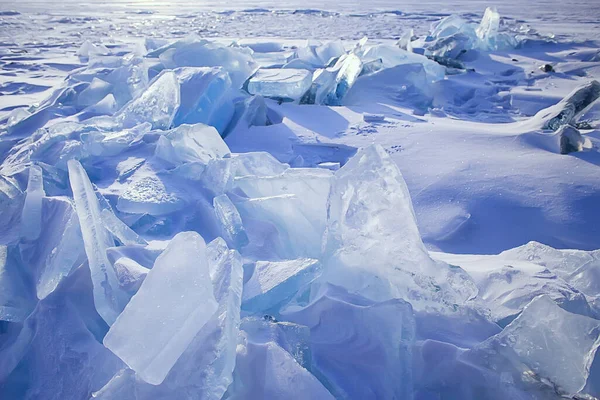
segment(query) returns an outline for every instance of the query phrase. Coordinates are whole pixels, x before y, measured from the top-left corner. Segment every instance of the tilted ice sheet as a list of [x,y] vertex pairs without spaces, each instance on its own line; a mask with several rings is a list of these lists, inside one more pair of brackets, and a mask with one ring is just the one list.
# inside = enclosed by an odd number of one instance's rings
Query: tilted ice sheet
[[113,323],[128,301],[128,297],[119,287],[115,273],[106,256],[106,249],[112,246],[110,235],[103,225],[100,207],[94,190],[85,170],[77,160],[69,160],[69,176],[77,213],[94,286],[94,301],[98,312],[109,325]]
[[[136,294],[132,298],[110,329],[103,341],[105,345],[128,364],[146,382],[156,385],[161,383],[198,332],[208,321],[217,309],[218,305],[215,299],[209,273],[204,241],[196,232],[184,232],[175,236],[164,251],[158,258]],[[148,336],[148,332],[154,332],[153,336]]]

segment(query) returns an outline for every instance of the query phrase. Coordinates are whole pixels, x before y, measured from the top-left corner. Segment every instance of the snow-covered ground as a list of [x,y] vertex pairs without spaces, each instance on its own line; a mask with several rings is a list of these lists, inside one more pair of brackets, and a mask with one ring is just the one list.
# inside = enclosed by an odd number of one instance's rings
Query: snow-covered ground
[[594,399],[600,397],[600,252],[600,124],[600,7],[583,1],[507,1],[497,4],[501,22],[483,1],[398,3],[382,0],[366,2],[267,1],[203,2],[176,1],[0,2],[0,399],[76,399],[184,399],[559,399]]

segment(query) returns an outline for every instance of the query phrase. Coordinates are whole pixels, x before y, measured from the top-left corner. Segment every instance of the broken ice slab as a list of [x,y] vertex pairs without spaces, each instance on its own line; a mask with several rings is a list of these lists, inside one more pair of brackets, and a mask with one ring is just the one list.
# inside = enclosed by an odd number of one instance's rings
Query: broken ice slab
[[479,25],[476,30],[476,34],[479,39],[484,45],[487,48],[493,49],[495,46],[495,41],[498,34],[500,22],[500,17],[495,7],[487,7],[485,11],[482,19]]
[[180,105],[180,87],[175,73],[171,69],[163,72],[152,81],[149,87],[136,98],[130,102],[115,115],[116,120],[122,124],[124,128],[130,128],[136,125],[146,122],[150,122],[153,129],[167,129],[171,127],[177,110]]
[[260,95],[266,97],[291,100],[295,101],[300,99],[310,88],[313,74],[309,71],[301,69],[260,69],[255,75],[250,78],[247,89],[250,94]]
[[69,177],[81,230],[92,278],[94,294],[94,301],[97,311],[107,323],[111,325],[127,303],[129,297],[119,287],[116,275],[106,256],[106,249],[114,244],[108,232],[105,228],[102,220],[100,207],[93,187],[82,165],[75,159],[68,162]]
[[506,359],[504,366],[496,359],[496,369],[509,368],[517,362],[524,364],[540,380],[552,386],[559,393],[571,396],[578,394],[596,396],[600,395],[600,388],[587,384],[589,379],[598,379],[594,374],[599,372],[591,368],[598,356],[597,351],[600,334],[600,321],[587,317],[570,313],[560,308],[550,297],[543,295],[536,298],[524,308],[523,312],[500,333],[484,342],[478,349],[484,352],[495,352]]
[[250,77],[257,67],[251,56],[251,50],[238,47],[227,47],[217,43],[208,41],[193,35],[162,47],[148,53],[147,57],[158,57],[162,63],[166,68],[173,69],[179,67],[223,67],[230,75],[233,88],[237,89],[241,88],[244,82]]
[[0,174],[0,243],[9,243],[18,240],[20,233],[20,226],[19,221],[21,217],[24,199],[24,195],[13,180]]
[[124,361],[145,381],[154,385],[160,384],[203,326],[209,321],[218,307],[214,294],[207,261],[204,240],[196,232],[184,232],[176,235],[158,258],[139,289],[111,327],[102,343]]
[[89,40],[86,40],[81,46],[76,53],[79,57],[88,58],[93,55],[107,55],[111,53],[108,48],[102,44],[97,44],[93,43]]
[[542,121],[543,128],[557,131],[561,126],[575,123],[593,104],[600,96],[600,82],[593,80],[574,90],[562,100],[555,105],[542,110],[535,115],[532,119]]
[[286,319],[310,327],[310,344],[313,371],[326,383],[327,387],[336,398],[365,399],[369,398],[392,399],[407,399],[412,397],[413,388],[411,350],[415,336],[415,322],[411,305],[399,298],[383,302],[373,302],[363,297],[350,294],[343,289],[332,285],[324,285],[306,306],[291,303],[282,313]]
[[126,257],[121,257],[115,261],[113,265],[120,287],[125,291],[131,294],[135,294],[144,280],[149,270],[138,263],[136,261]]
[[[516,318],[527,304],[536,297],[542,294],[549,296],[564,309],[576,313],[589,316],[593,315],[584,295],[539,262],[522,257],[514,256],[511,250],[498,256],[452,255],[444,253],[435,253],[434,257],[465,270],[477,285],[478,291],[476,301],[489,310],[488,318],[503,327]],[[573,260],[573,268],[580,264]],[[585,262],[590,262],[586,257]],[[560,251],[558,256],[562,258]]]
[[92,106],[96,104],[108,95],[110,94],[112,88],[111,84],[101,79],[94,77],[87,88],[82,91],[77,98],[77,102],[79,106],[86,107]]
[[453,287],[452,269],[437,264],[431,259],[422,241],[418,230],[409,192],[401,173],[394,162],[380,145],[372,145],[361,150],[334,174],[328,202],[328,226],[324,251],[324,269],[320,281],[333,283],[349,291],[377,301],[393,298],[402,298],[410,301],[415,309],[430,308],[451,309],[466,300],[463,294],[463,280],[457,281],[458,287]]
[[111,210],[107,209],[103,209],[101,213],[102,220],[106,228],[124,245],[147,244],[147,242],[143,239],[134,231],[116,216]]
[[36,240],[40,235],[42,227],[42,201],[45,194],[43,184],[42,168],[34,163],[29,168],[29,174],[26,195],[21,218],[21,234],[22,238],[29,241]]
[[251,198],[268,197],[282,195],[295,195],[294,203],[298,205],[299,211],[312,226],[316,236],[314,240],[319,242],[325,229],[327,217],[326,213],[327,201],[333,175],[330,171],[326,170],[310,168],[289,168],[282,173],[272,176],[241,176],[234,179],[234,188],[240,189],[245,195]]
[[220,132],[224,131],[234,113],[234,106],[232,100],[232,84],[229,74],[222,68],[198,68],[186,67],[173,70],[176,75],[180,88],[180,104],[173,119],[173,126],[178,126],[182,124],[192,124],[201,123],[213,126]]
[[307,199],[291,194],[284,194],[275,196],[252,198],[240,198],[232,199],[242,218],[249,240],[250,251],[258,257],[265,259],[271,259],[275,257],[282,259],[292,259],[302,257],[318,258],[321,253],[322,224],[317,223],[319,219],[310,214],[306,215],[303,204]]
[[362,71],[363,65],[359,57],[353,54],[350,54],[341,56],[334,66],[321,70],[317,70],[314,74],[312,86],[301,101],[306,104],[320,104],[338,106],[342,104],[342,100],[348,91],[352,86]]
[[321,265],[318,260],[309,258],[304,258],[300,259],[279,261],[257,261],[254,266],[254,270],[252,276],[244,285],[243,299],[242,309],[253,314],[270,311],[276,306],[293,297],[300,288],[310,283],[317,277],[321,270]]
[[445,75],[445,69],[444,67],[422,55],[409,52],[394,46],[388,45],[375,45],[367,48],[362,58],[364,61],[381,59],[383,68],[391,68],[399,65],[408,64],[421,64],[425,70],[429,82],[434,82],[444,79]]
[[545,267],[560,277],[572,286],[584,294],[591,297],[595,297],[600,295],[600,250],[593,251],[571,250],[561,250],[553,248],[537,242],[532,241],[522,246],[508,250],[500,254],[500,257],[507,259],[514,259],[528,261]]
[[[47,236],[43,242],[39,244],[35,252],[40,251],[40,256],[33,255],[37,260],[37,297],[42,300],[55,290],[58,286],[71,272],[78,265],[85,260],[84,244],[77,214],[70,201],[57,198],[48,198],[43,210],[44,220],[44,229],[55,234]],[[34,264],[33,259],[29,263]]]
[[152,385],[145,382],[131,370],[120,371],[98,392],[94,394],[94,398],[110,400],[116,399],[125,400],[152,400],[176,398],[180,400],[219,400],[231,382],[235,362],[240,313],[243,274],[241,256],[235,251],[229,249],[219,237],[207,245],[206,250],[214,295],[219,307],[207,323],[202,327],[175,363],[163,382],[159,385]]
[[108,94],[97,103],[86,108],[81,112],[79,121],[85,119],[89,117],[105,115],[112,115],[118,110],[118,106],[114,97],[112,94]]
[[269,315],[265,315],[261,317],[247,317],[241,320],[240,330],[244,331],[255,343],[262,343],[273,342],[289,353],[299,364],[310,371],[311,365],[310,340],[310,329],[306,326],[284,321],[278,321],[273,317]]
[[236,154],[226,158],[210,160],[202,177],[203,185],[217,194],[221,194],[233,188],[234,178],[248,175],[267,176],[279,175],[289,168],[289,165],[281,163],[269,153],[265,152],[252,152],[248,153]]
[[227,398],[234,400],[253,399],[265,399],[280,400],[298,398],[333,400],[334,398],[318,379],[299,364],[291,355],[272,340],[265,341],[264,337],[258,332],[247,332],[241,331],[234,374],[234,380],[227,392]]
[[167,187],[161,178],[151,174],[131,183],[127,189],[118,197],[117,206],[118,210],[125,213],[140,214],[161,215],[168,214],[181,209],[185,206],[184,200],[174,191]]
[[227,195],[225,194],[213,198],[213,205],[216,216],[221,225],[223,236],[232,247],[236,249],[240,249],[248,244],[248,237],[244,228],[241,217],[238,211]]
[[305,64],[315,68],[321,68],[326,67],[333,63],[338,58],[346,53],[343,45],[341,41],[337,40],[323,44],[309,41],[306,46],[297,48],[295,55],[295,60],[298,60]]
[[0,351],[0,398],[31,400],[37,399],[60,400],[89,399],[93,391],[97,390],[117,371],[123,367],[123,363],[99,342],[86,325],[86,314],[96,313],[92,309],[82,306],[84,294],[76,292],[82,288],[75,285],[66,288],[60,293],[54,293],[39,303],[33,313],[29,316],[15,341]]
[[201,123],[197,123],[193,125],[181,125],[168,131],[161,135],[157,144],[156,151],[156,155],[174,165],[178,165],[189,162],[198,162],[205,165],[212,159],[221,158],[230,153],[229,149],[215,128]]
[[252,96],[242,101],[238,101],[235,105],[235,111],[228,126],[223,133],[224,137],[236,129],[246,129],[252,126],[266,126],[272,123],[268,115],[268,109],[264,99],[262,96]]
[[34,288],[30,277],[27,272],[26,266],[21,263],[18,249],[0,244],[0,321],[19,322],[24,321],[31,312],[35,306],[35,299]]
[[148,121],[128,129],[107,130],[97,127],[83,128],[80,137],[82,149],[86,156],[113,156],[121,153],[127,150],[134,142],[139,140],[151,129],[151,125]]

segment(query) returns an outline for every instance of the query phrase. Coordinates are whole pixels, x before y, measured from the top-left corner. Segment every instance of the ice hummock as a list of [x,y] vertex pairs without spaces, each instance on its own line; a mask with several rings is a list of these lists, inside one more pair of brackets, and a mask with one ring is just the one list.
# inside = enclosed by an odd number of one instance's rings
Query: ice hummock
[[[324,250],[324,272],[319,281],[331,283],[342,287],[352,293],[377,301],[383,301],[395,298],[402,298],[410,301],[415,308],[452,307],[467,300],[461,292],[464,288],[452,286],[449,276],[453,273],[448,267],[435,263],[430,257],[422,242],[417,226],[410,196],[404,180],[396,165],[381,146],[373,145],[359,151],[346,165],[335,172],[328,200],[327,234]],[[472,283],[464,282],[471,287]]]
[[298,100],[307,92],[311,85],[312,73],[309,71],[301,69],[261,69],[251,77],[248,83],[248,91],[250,94],[287,100]]
[[500,17],[495,7],[487,7],[479,24],[470,23],[460,16],[454,14],[447,17],[438,22],[427,37],[425,43],[425,48],[429,55],[444,57],[457,58],[466,52],[472,50],[480,50],[487,51],[511,49],[516,47],[519,42],[515,34],[511,32],[505,32],[500,30]]

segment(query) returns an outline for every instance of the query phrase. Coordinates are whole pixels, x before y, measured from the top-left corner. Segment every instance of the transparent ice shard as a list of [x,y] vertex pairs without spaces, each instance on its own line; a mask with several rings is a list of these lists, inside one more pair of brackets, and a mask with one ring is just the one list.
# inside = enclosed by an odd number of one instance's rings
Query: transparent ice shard
[[331,285],[325,285],[307,305],[293,304],[281,312],[286,319],[310,327],[310,345],[313,371],[337,398],[386,398],[411,399],[413,391],[411,349],[415,339],[415,322],[411,305],[400,299],[394,299],[383,302],[373,302],[363,297],[350,294],[341,288]]
[[248,87],[248,92],[251,94],[280,99],[299,100],[309,89],[311,85],[312,75],[310,71],[299,69],[261,69],[249,80]]
[[445,69],[444,67],[422,55],[413,53],[403,50],[398,47],[389,45],[375,45],[368,48],[367,49],[362,57],[363,61],[372,60],[381,60],[383,68],[391,68],[399,65],[410,64],[421,64],[425,70],[429,82],[434,82],[444,79],[445,75]]
[[580,393],[586,395],[599,396],[598,388],[586,387],[587,380],[590,376],[592,364],[597,356],[600,331],[600,321],[587,317],[570,313],[562,309],[549,297],[542,295],[531,301],[519,316],[500,333],[485,342],[477,349],[482,352],[501,355],[506,361],[495,360],[497,370],[508,369],[521,363],[542,381],[554,386],[554,390],[562,394],[571,396]]
[[136,98],[130,102],[115,115],[116,119],[126,128],[130,128],[136,125],[147,122],[151,123],[152,129],[167,129],[171,127],[177,110],[180,104],[180,87],[175,72],[168,70],[163,72],[153,80],[149,87]]
[[94,77],[90,83],[90,85],[80,93],[77,99],[78,106],[87,107],[92,106],[96,104],[104,98],[111,92],[112,86],[111,84],[99,78]]
[[108,94],[103,98],[95,104],[88,107],[83,110],[82,114],[86,114],[92,116],[108,115],[112,115],[118,110],[118,106],[114,97],[112,94]]
[[[142,380],[154,385],[158,385],[163,382],[169,372],[200,330],[211,318],[218,308],[209,274],[204,241],[196,232],[183,232],[175,236],[164,251],[158,258],[138,291],[132,298],[105,337],[103,343],[133,369]],[[154,332],[150,337],[147,332]]]
[[218,303],[218,309],[194,337],[161,384],[156,386],[148,384],[131,370],[125,370],[117,374],[98,392],[94,394],[94,398],[102,399],[141,400],[165,400],[175,398],[183,400],[220,400],[232,380],[232,373],[235,365],[237,341],[239,325],[243,274],[241,256],[234,250],[229,250],[223,241],[219,238],[206,245],[206,251],[215,299]]
[[211,160],[208,164],[202,178],[204,186],[210,189],[216,194],[220,194],[233,188],[234,178],[250,175],[265,176],[272,176],[282,174],[290,165],[281,163],[270,154],[266,152],[251,152],[233,155],[229,158],[217,159]]
[[248,332],[242,331],[240,335],[240,342],[238,347],[234,380],[228,391],[228,398],[233,400],[252,399],[267,399],[280,400],[296,398],[301,394],[303,398],[331,400],[335,397],[308,371],[297,362],[292,355],[278,345],[277,341],[255,330]]
[[103,224],[100,207],[94,190],[86,172],[78,161],[71,159],[68,163],[69,176],[77,214],[79,221],[92,279],[94,294],[94,302],[97,310],[101,317],[110,325],[114,322],[127,303],[128,297],[119,287],[116,275],[106,256],[106,249],[114,244]]
[[29,168],[29,174],[26,195],[21,218],[21,234],[22,238],[29,241],[36,240],[40,235],[42,227],[42,201],[45,194],[43,184],[43,177],[41,167],[33,163]]
[[498,35],[500,22],[500,17],[495,7],[487,7],[484,13],[484,15],[479,25],[476,30],[476,34],[480,41],[483,47],[489,49],[494,49],[496,46],[496,39]]
[[55,225],[54,221],[45,221],[45,223],[61,235],[55,247],[49,252],[48,257],[44,259],[44,263],[43,267],[39,273],[39,277],[37,283],[37,296],[40,300],[45,298],[56,289],[61,281],[68,276],[73,269],[77,266],[82,257],[85,257],[83,240],[79,220],[74,208],[67,202],[63,202],[63,206],[64,212],[57,216],[58,220]]
[[452,287],[454,272],[447,266],[436,264],[430,257],[422,242],[417,226],[408,188],[397,166],[381,146],[373,145],[361,150],[334,174],[328,202],[328,215],[323,274],[319,280],[329,282],[342,287],[349,291],[377,301],[400,298],[410,301],[415,308],[452,308],[464,301],[463,285],[467,283],[460,281],[459,287]]
[[122,244],[127,245],[131,245],[140,244],[145,245],[148,243],[143,239],[134,231],[116,216],[111,210],[107,209],[103,209],[101,212],[101,217],[103,222],[105,226]]
[[227,195],[223,194],[218,196],[213,199],[213,205],[218,221],[220,222],[223,235],[231,246],[236,249],[240,249],[248,244],[248,238],[243,225],[241,217],[238,211]]
[[208,41],[195,36],[191,36],[168,45],[159,48],[148,54],[149,57],[158,57],[165,67],[171,69],[179,67],[221,67],[228,72],[231,78],[233,88],[237,89],[241,88],[243,84],[252,74],[256,69],[256,64],[253,60],[251,54],[251,50],[238,47],[227,47],[217,43]]
[[158,156],[174,165],[179,165],[188,162],[198,162],[206,166],[211,159],[220,158],[230,153],[229,149],[215,128],[201,123],[191,125],[181,125],[164,133],[159,140],[156,151]]
[[298,291],[302,287],[310,283],[317,277],[321,270],[321,264],[317,259],[304,258],[302,259],[280,261],[256,261],[253,273],[250,279],[244,284],[243,303],[242,308],[251,313],[267,312],[276,306],[293,297]]
[[149,270],[138,263],[134,260],[126,257],[121,257],[114,262],[113,267],[117,276],[118,281],[121,288],[132,295],[136,293],[147,275]]
[[20,227],[19,220],[21,216],[23,203],[24,199],[24,195],[13,180],[0,174],[0,220],[3,224],[0,224],[0,239],[2,239],[2,243],[9,243],[18,240],[20,233],[19,231]]
[[39,302],[32,314],[28,317],[15,341],[0,349],[0,399],[14,399],[33,400],[42,398],[52,400],[74,400],[90,398],[92,392],[99,389],[117,371],[123,367],[123,363],[99,342],[86,323],[86,318],[93,318],[93,305],[88,303],[86,288],[73,280],[59,292],[55,292]]
[[232,100],[232,84],[229,74],[221,68],[196,68],[187,67],[174,69],[180,87],[181,102],[173,121],[173,126],[178,126],[182,124],[192,124],[201,123],[213,126],[220,132],[224,131],[234,113],[234,106]]
[[235,112],[229,124],[224,132],[224,137],[236,129],[246,129],[252,126],[264,126],[272,124],[268,116],[268,110],[264,98],[261,96],[252,96],[235,104]]
[[[288,195],[294,195],[293,204],[297,205],[298,211],[310,225],[313,236],[306,244],[310,244],[315,249],[314,254],[320,251],[321,241],[326,226],[327,212],[327,197],[330,190],[333,173],[327,170],[310,168],[289,168],[281,173],[271,176],[259,176],[251,175],[236,177],[233,184],[234,188],[241,190],[245,195],[251,198],[265,198],[273,196]],[[300,234],[300,224],[297,228],[296,233]],[[292,237],[295,232],[289,232]]]
[[548,269],[585,295],[592,297],[600,296],[600,251],[562,250],[555,249],[540,243],[532,241],[522,246],[508,250],[500,254],[500,257],[507,259],[514,259],[526,261],[540,265]]
[[303,97],[302,102],[308,104],[322,104],[336,106],[341,104],[342,99],[361,73],[363,66],[361,59],[357,56],[353,54],[340,56],[334,66],[324,69],[318,70],[314,73],[313,82],[310,91]]
[[34,308],[35,304],[35,296],[33,293],[33,286],[23,264],[21,263],[16,248],[12,248],[4,245],[0,245],[0,321],[19,322],[24,321]]
[[248,198],[250,199],[240,198],[233,200],[240,214],[249,238],[250,246],[255,255],[269,259],[276,257],[283,259],[292,259],[300,257],[319,257],[321,250],[321,231],[319,225],[310,219],[311,215],[306,215],[303,211],[302,204],[304,200],[293,194],[284,194],[266,197]]

